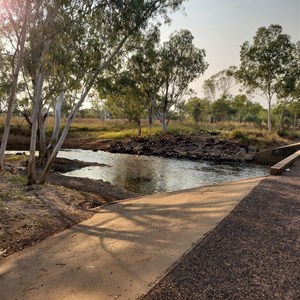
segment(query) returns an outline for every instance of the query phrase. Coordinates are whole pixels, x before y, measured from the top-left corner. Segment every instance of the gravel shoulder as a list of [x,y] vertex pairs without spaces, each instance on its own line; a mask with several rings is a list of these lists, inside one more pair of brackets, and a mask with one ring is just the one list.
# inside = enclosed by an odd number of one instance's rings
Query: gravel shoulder
[[186,300],[195,299],[300,299],[300,221],[300,160],[289,171],[278,177],[272,176],[264,180],[202,241],[193,248],[189,253],[182,257],[172,269],[142,298],[143,300],[174,299]]

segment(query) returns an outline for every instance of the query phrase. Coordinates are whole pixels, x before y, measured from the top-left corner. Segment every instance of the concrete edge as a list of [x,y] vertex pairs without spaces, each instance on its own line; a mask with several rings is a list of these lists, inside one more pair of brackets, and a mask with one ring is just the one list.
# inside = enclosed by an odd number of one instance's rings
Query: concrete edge
[[271,167],[270,170],[270,175],[281,175],[286,168],[287,168],[300,158],[300,150],[297,151],[291,155],[287,157]]
[[141,198],[155,198],[167,196],[184,193],[189,192],[191,192],[201,190],[207,188],[211,188],[218,187],[223,185],[232,184],[240,182],[262,179],[260,181],[270,176],[271,175],[267,175],[265,176],[259,176],[241,179],[237,180],[229,181],[207,185],[191,188],[176,191],[160,193],[156,194],[145,195],[141,195],[134,197],[112,201],[112,202],[102,205],[102,207],[104,207],[108,206],[133,200]]

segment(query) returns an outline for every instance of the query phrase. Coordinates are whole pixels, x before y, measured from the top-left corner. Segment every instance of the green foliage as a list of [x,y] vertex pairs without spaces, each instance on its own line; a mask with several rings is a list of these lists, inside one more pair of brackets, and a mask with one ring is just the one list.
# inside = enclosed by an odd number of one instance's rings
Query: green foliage
[[205,99],[201,99],[196,97],[192,98],[190,98],[186,104],[186,108],[188,115],[192,117],[196,125],[198,125],[198,123],[201,119],[203,124],[204,123],[208,121],[208,116],[210,112],[210,105],[209,101]]
[[230,115],[234,114],[234,111],[231,105],[231,101],[225,97],[221,98],[212,103],[211,110],[214,121],[219,122],[224,122],[227,118],[227,121],[230,117]]
[[167,125],[170,119],[179,116],[181,109],[181,104],[183,96],[189,92],[188,85],[196,78],[205,71],[208,65],[204,60],[205,56],[205,51],[201,49],[196,48],[193,42],[194,36],[187,30],[182,30],[178,32],[174,32],[170,37],[170,39],[161,46],[157,45],[159,40],[155,29],[149,39],[143,39],[141,45],[136,54],[131,57],[130,66],[135,78],[137,84],[148,99],[149,106],[148,107],[152,112],[155,111],[156,115],[162,125],[163,131],[167,131]]
[[229,134],[229,138],[236,139],[237,139],[241,142],[243,142],[248,143],[250,140],[246,132],[241,131],[243,130],[236,129],[232,131]]
[[263,120],[261,116],[264,110],[260,104],[258,103],[254,103],[249,100],[248,100],[246,95],[238,95],[233,98],[231,104],[234,115],[234,119],[239,122],[251,122],[260,125],[262,124]]
[[294,53],[294,46],[288,35],[282,33],[282,27],[279,25],[270,25],[268,28],[262,27],[258,29],[253,39],[253,43],[246,42],[241,46],[240,57],[241,62],[240,67],[236,74],[238,79],[249,89],[261,92],[265,97],[268,102],[269,107],[268,112],[268,128],[271,129],[271,102],[275,94],[280,92],[282,90],[283,82],[290,80],[291,70],[295,68],[294,65],[299,63],[296,60]]

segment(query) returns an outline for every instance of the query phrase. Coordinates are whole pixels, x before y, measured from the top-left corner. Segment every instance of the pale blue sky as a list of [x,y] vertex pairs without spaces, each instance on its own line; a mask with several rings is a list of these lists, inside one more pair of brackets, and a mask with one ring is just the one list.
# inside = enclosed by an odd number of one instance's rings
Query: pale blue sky
[[169,26],[163,25],[161,29],[161,35],[162,41],[167,40],[170,33],[176,30],[183,29],[187,29],[191,31],[195,38],[195,43],[198,47],[206,50],[206,59],[210,66],[202,77],[190,85],[198,94],[198,96],[203,96],[201,92],[203,81],[208,78],[213,74],[231,65],[239,65],[239,53],[240,47],[245,40],[251,41],[258,28],[263,26],[267,27],[271,24],[280,24],[283,28],[283,32],[289,34],[293,42],[300,40],[300,0],[191,0],[184,2],[185,12],[178,12],[172,15],[172,24]]

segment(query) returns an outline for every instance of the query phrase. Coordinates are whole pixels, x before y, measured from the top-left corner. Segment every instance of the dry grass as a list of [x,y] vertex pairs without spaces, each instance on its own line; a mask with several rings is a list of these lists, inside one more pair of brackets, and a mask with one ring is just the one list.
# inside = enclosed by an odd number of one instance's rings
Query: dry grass
[[[278,135],[276,131],[270,132],[263,128],[259,128],[253,124],[247,123],[239,123],[229,122],[209,124],[200,124],[197,126],[189,119],[184,121],[170,121],[169,126],[169,133],[174,135],[185,134],[197,135],[207,131],[213,133],[218,134],[224,138],[237,139],[243,142],[257,146],[260,148],[273,145],[282,145],[291,142],[300,137],[300,131],[287,131],[283,134]],[[76,138],[113,139],[120,139],[137,136],[137,129],[134,124],[127,121],[119,119],[109,120],[102,120],[95,118],[75,118],[69,132],[69,137]],[[30,136],[30,128],[23,118],[18,117],[14,117],[11,128],[11,139],[20,140]],[[162,133],[161,127],[158,121],[154,122],[151,132],[147,126],[145,119],[142,123],[142,136],[156,136]],[[46,122],[47,129],[46,134],[50,137],[54,124],[54,117],[49,117]],[[0,127],[4,127],[4,115],[0,116]],[[62,119],[62,128],[65,124],[66,118]]]

